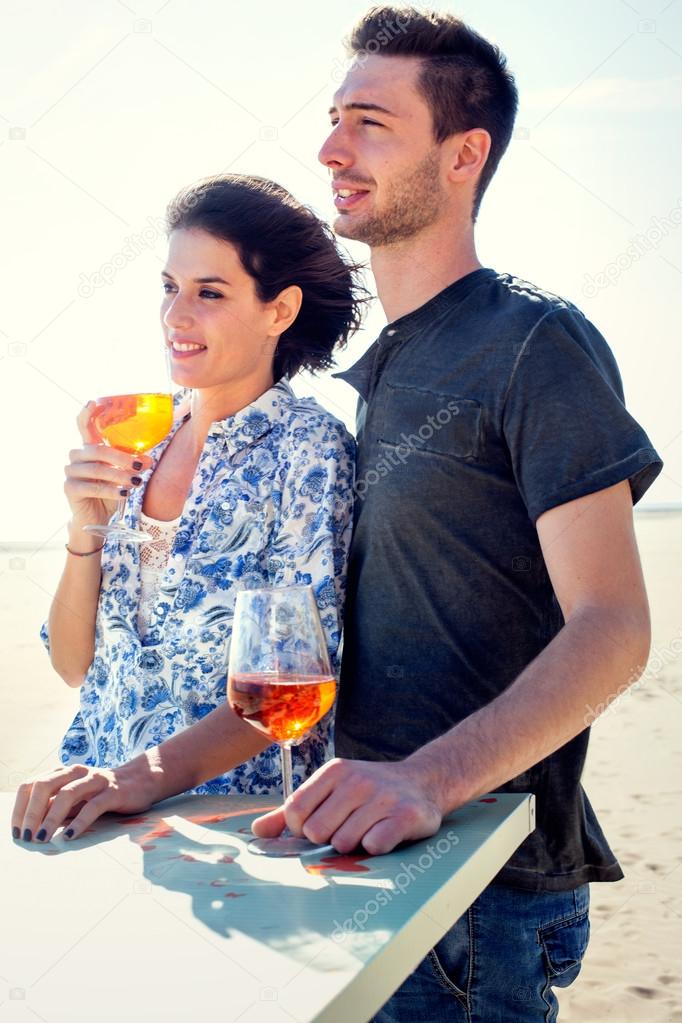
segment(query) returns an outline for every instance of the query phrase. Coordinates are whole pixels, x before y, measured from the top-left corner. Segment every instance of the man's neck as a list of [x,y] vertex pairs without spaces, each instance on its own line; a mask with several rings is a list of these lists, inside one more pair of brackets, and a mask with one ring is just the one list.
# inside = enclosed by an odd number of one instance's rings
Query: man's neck
[[371,255],[371,264],[377,287],[378,296],[387,318],[391,322],[417,309],[454,282],[482,266],[476,254],[472,224],[463,229],[456,225],[439,222],[406,241],[373,249]]

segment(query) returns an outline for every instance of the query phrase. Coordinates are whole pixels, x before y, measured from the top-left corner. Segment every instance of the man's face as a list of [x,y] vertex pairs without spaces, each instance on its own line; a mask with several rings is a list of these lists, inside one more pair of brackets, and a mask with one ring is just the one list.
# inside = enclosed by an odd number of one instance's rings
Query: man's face
[[412,58],[371,55],[355,61],[334,98],[330,113],[332,129],[319,154],[320,161],[330,170],[337,214],[333,227],[338,235],[365,242],[374,248],[409,239],[443,215],[446,205],[441,147],[434,142],[431,112],[426,101],[416,89],[419,61]]

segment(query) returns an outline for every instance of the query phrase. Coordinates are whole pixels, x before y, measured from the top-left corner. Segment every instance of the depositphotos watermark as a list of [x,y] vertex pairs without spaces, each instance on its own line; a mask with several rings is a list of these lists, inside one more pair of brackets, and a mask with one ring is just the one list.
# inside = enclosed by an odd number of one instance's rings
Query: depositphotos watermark
[[166,235],[166,223],[163,218],[148,216],[146,225],[140,232],[126,237],[122,248],[107,261],[101,265],[97,271],[89,275],[81,272],[77,289],[77,293],[80,298],[90,298],[96,290],[112,283],[117,274],[131,263],[143,252],[154,248],[157,242]]
[[586,705],[587,712],[584,718],[584,723],[587,728],[594,723],[598,718],[602,719],[622,707],[624,699],[633,694],[643,687],[646,683],[656,679],[665,665],[675,663],[682,654],[682,629],[677,634],[666,647],[654,647],[642,674],[637,668],[632,672],[629,679],[619,687],[611,699],[600,702],[595,708],[591,704]]
[[345,77],[351,65],[358,65],[362,68],[370,57],[377,54],[399,34],[405,34],[409,26],[410,14],[407,12],[403,14],[398,13],[393,20],[386,20],[373,38],[369,39],[363,49],[354,54],[346,61],[335,59],[333,63],[331,77],[334,82],[341,82]]
[[663,217],[652,217],[646,230],[630,239],[629,245],[599,272],[595,274],[585,274],[582,289],[583,294],[587,299],[594,298],[601,290],[617,284],[621,276],[635,264],[655,250],[668,235],[682,224],[682,199],[678,199],[678,203]]
[[438,410],[435,415],[429,415],[416,432],[408,435],[403,432],[400,436],[400,441],[376,462],[374,467],[367,470],[362,477],[355,482],[354,490],[357,497],[363,500],[369,488],[375,485],[379,480],[389,475],[399,464],[404,465],[409,457],[461,412],[457,401],[452,400]]
[[394,889],[381,889],[360,908],[342,922],[334,920],[334,929],[331,935],[332,940],[338,943],[343,942],[348,935],[355,931],[362,931],[370,919],[386,906],[398,895],[404,894],[417,876],[423,875],[440,859],[459,843],[459,838],[451,829],[434,844],[428,844],[426,852],[422,853],[416,862],[407,864],[403,861],[400,865],[400,870],[394,879]]

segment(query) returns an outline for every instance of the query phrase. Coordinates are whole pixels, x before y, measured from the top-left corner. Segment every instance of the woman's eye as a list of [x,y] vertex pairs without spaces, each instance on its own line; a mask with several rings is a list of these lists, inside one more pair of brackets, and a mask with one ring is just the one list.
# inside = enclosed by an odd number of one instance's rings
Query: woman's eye
[[168,293],[173,289],[173,285],[168,282],[164,282],[163,281],[162,286],[164,292]]
[[222,295],[218,293],[208,289],[202,289],[200,293],[200,297],[205,297],[211,299],[219,299],[223,297]]

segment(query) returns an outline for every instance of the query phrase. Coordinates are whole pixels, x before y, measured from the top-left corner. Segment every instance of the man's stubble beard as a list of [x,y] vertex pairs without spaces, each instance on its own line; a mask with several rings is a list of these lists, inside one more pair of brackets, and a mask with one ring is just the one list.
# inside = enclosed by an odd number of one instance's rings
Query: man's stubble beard
[[341,214],[334,223],[335,233],[340,236],[368,244],[372,248],[390,245],[409,239],[437,220],[441,212],[444,199],[440,183],[440,158],[438,149],[434,147],[407,176],[387,187],[382,210],[363,218],[354,219]]

